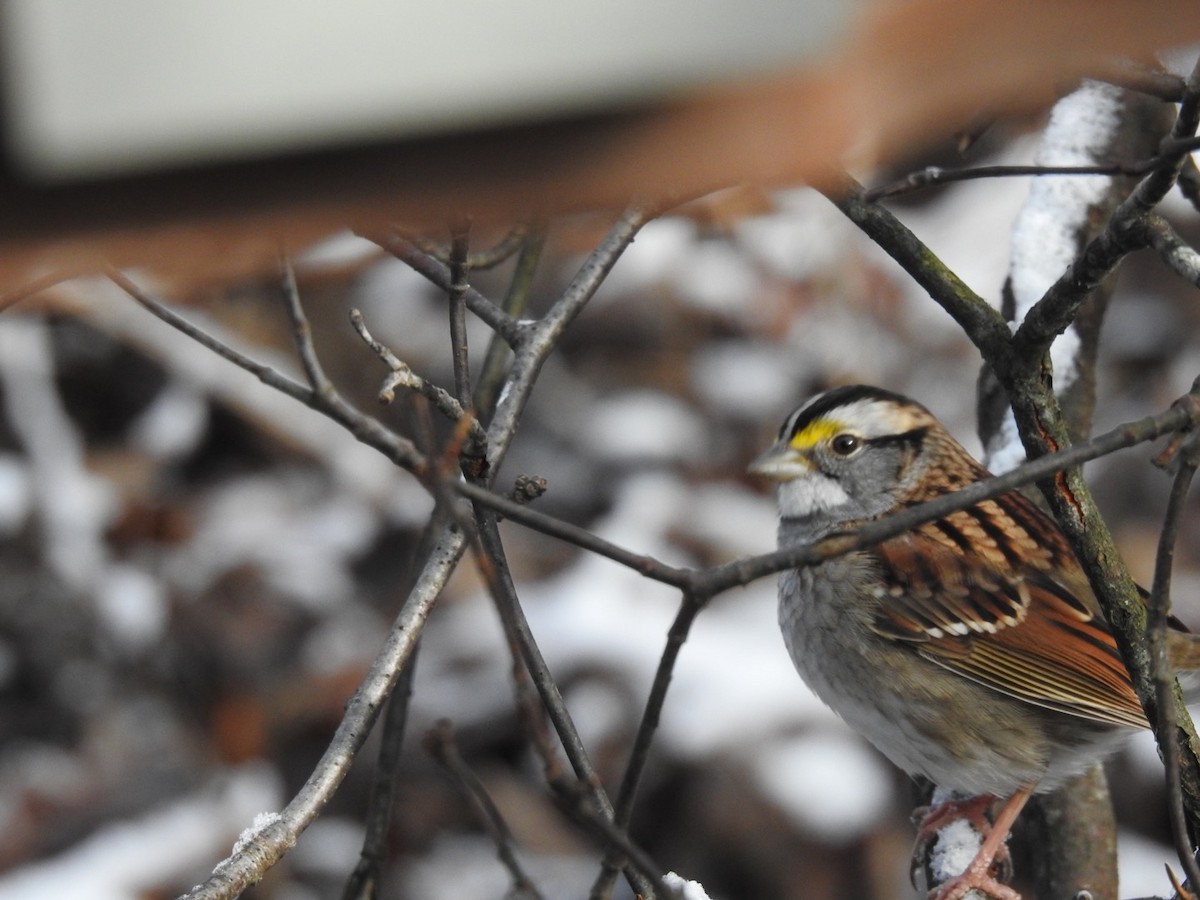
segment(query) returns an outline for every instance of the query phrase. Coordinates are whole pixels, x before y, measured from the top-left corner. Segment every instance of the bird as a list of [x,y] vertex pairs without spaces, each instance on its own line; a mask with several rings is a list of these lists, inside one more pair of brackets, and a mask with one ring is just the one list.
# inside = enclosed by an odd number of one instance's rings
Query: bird
[[[1149,727],[1115,641],[1082,567],[1056,522],[1027,497],[1013,491],[939,518],[869,547],[779,574],[778,617],[787,649],[801,677],[818,697],[902,770],[952,791],[986,800],[1007,798],[975,859],[962,874],[931,894],[941,900],[957,900],[973,887],[1003,900],[1019,896],[990,873],[1028,796],[1052,790],[1120,747],[1131,734]],[[789,415],[774,443],[751,463],[749,472],[777,483],[780,548],[818,541],[992,477],[926,407],[908,397],[870,385],[846,385],[814,396]],[[1200,643],[1181,628],[1168,632],[1168,654],[1178,668],[1200,669]]]

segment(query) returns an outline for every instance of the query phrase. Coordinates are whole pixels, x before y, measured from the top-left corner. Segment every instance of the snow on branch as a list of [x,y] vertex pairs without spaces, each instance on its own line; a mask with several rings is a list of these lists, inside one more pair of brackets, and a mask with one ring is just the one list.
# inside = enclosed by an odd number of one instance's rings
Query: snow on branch
[[[1043,177],[1032,180],[1029,197],[1012,227],[1009,284],[1013,306],[1011,323],[1017,325],[1072,264],[1085,242],[1092,213],[1103,202],[1111,186],[1111,178],[1102,176],[1082,177]],[[1084,166],[1106,162],[1120,120],[1121,90],[1105,83],[1085,81],[1080,88],[1057,103],[1052,111],[1034,160],[1040,166]],[[1011,412],[988,443],[988,463],[993,472],[1001,473],[1012,469],[1026,458]],[[1050,352],[1057,391],[1061,392],[1076,380],[1080,339],[1072,324],[1053,341]]]

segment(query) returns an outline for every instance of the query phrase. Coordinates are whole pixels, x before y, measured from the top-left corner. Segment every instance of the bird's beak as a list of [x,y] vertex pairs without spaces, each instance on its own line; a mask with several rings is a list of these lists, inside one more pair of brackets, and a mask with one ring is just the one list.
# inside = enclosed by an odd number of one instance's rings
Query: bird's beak
[[774,481],[787,481],[807,475],[812,471],[812,464],[807,454],[797,450],[781,440],[766,450],[749,465],[748,472]]

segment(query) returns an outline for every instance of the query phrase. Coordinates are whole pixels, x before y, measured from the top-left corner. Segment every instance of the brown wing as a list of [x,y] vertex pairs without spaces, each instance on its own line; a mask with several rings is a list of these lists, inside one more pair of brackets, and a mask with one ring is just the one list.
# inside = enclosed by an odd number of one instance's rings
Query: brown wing
[[[949,669],[1009,695],[1043,707],[1103,722],[1145,728],[1145,719],[1119,652],[1077,565],[1058,534],[1033,536],[1030,532],[1042,525],[1040,511],[1030,523],[1018,522],[995,504],[983,504],[883,543],[874,550],[886,588],[880,591],[875,627],[880,634],[897,641],[911,642],[916,652]],[[1036,552],[1005,552],[1014,540],[1035,544]],[[1066,573],[1061,581],[1050,573]],[[1023,519],[1029,509],[1017,510]]]

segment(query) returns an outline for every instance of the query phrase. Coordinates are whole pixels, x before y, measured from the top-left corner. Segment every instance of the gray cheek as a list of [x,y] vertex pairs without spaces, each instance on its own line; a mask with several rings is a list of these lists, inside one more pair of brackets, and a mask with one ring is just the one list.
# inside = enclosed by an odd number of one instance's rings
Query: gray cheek
[[893,492],[898,483],[900,475],[898,470],[900,459],[897,451],[888,448],[871,450],[856,459],[840,474],[841,484],[862,518],[874,518],[890,511],[894,505]]

